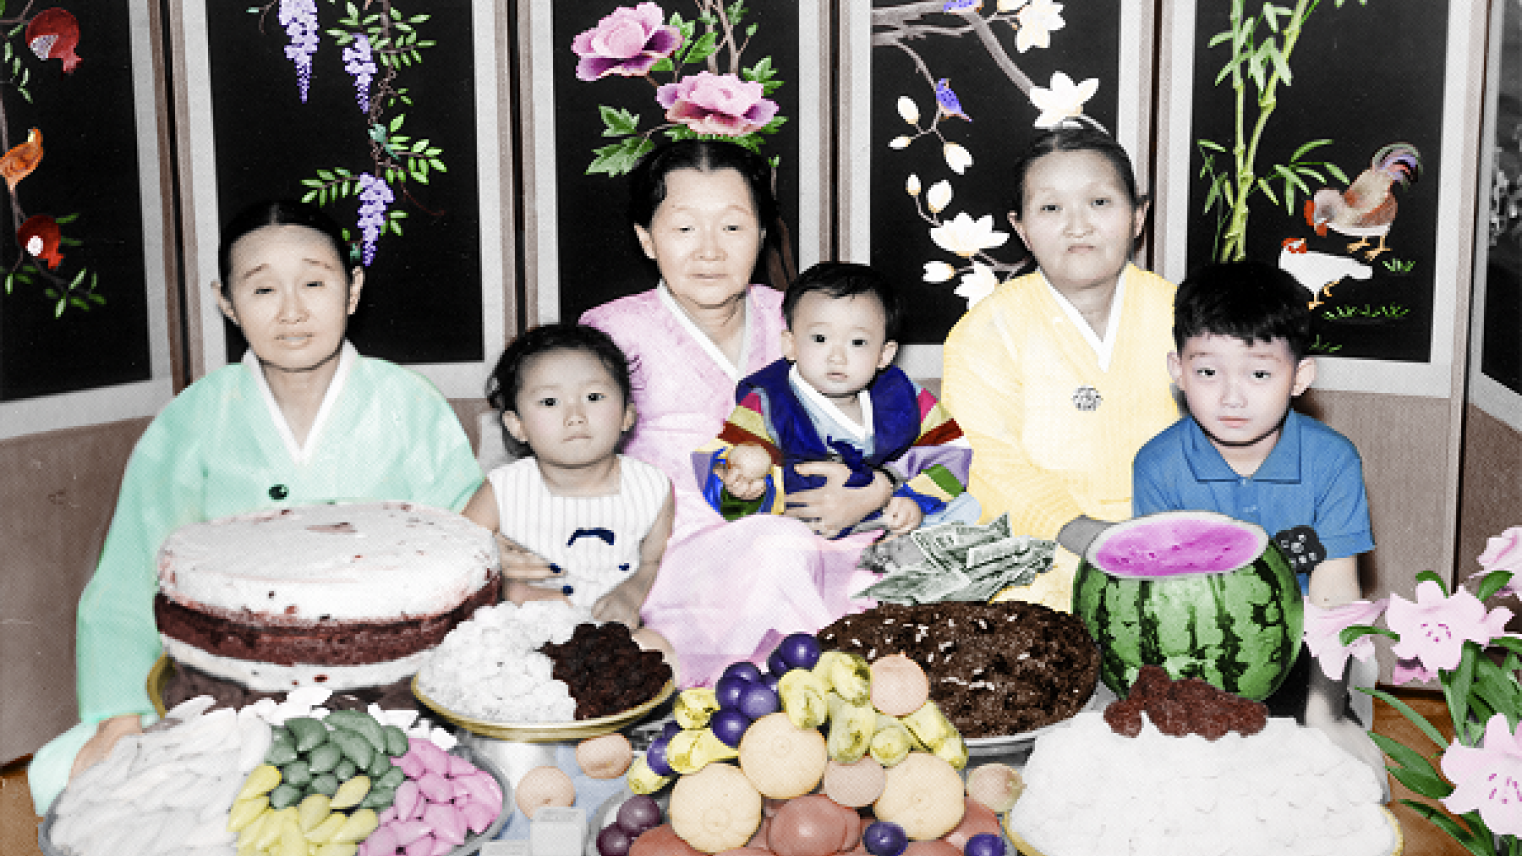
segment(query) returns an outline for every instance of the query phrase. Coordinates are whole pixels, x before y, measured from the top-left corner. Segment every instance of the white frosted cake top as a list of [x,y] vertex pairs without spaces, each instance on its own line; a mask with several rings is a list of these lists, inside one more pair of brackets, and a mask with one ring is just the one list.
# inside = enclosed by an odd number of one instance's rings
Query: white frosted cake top
[[454,608],[488,581],[498,566],[492,533],[459,515],[415,503],[389,502],[361,504],[326,504],[251,513],[183,526],[166,539],[158,558],[160,590],[171,600],[210,613],[249,614],[268,621],[357,620],[431,616]]

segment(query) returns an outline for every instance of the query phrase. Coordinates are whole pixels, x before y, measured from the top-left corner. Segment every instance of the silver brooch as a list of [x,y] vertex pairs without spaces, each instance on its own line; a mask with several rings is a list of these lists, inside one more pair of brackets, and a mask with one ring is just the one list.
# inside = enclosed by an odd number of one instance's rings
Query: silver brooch
[[1074,405],[1078,410],[1087,412],[1096,410],[1101,403],[1102,399],[1098,390],[1091,386],[1085,385],[1077,388],[1074,392],[1072,398]]

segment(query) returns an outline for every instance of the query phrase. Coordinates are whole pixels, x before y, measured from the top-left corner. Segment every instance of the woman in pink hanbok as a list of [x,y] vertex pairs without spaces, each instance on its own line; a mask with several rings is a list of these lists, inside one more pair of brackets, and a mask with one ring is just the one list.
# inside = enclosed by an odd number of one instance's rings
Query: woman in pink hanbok
[[638,420],[622,451],[658,467],[672,480],[676,496],[675,522],[660,574],[644,605],[642,620],[670,641],[680,658],[679,681],[684,686],[711,684],[727,663],[747,659],[762,663],[778,639],[792,631],[815,631],[846,613],[870,604],[850,597],[876,577],[854,565],[876,532],[825,540],[889,501],[893,487],[883,475],[859,489],[842,485],[850,470],[838,463],[807,464],[798,470],[828,478],[825,487],[792,495],[787,516],[757,515],[728,523],[703,499],[691,453],[715,437],[735,404],[736,381],[781,358],[781,291],[750,283],[761,250],[780,246],[776,203],[771,191],[771,168],[763,158],[739,146],[722,141],[688,140],[661,146],[645,158],[632,174],[631,218],[641,246],[662,275],[656,288],[589,309],[580,320],[610,334],[630,358]]

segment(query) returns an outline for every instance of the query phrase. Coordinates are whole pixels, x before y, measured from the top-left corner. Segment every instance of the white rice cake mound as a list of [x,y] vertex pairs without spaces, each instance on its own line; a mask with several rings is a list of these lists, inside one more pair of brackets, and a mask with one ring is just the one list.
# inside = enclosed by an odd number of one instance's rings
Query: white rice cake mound
[[1198,735],[1166,737],[1144,718],[1143,732],[1134,739],[1113,733],[1100,712],[1090,710],[1038,738],[1023,774],[1027,789],[1006,817],[1008,828],[1046,856],[1253,856],[1389,856],[1396,844],[1396,834],[1380,804],[1382,793],[1372,769],[1335,745],[1319,730],[1299,726],[1293,719],[1271,717],[1263,731],[1248,738],[1233,732],[1213,742]]
[[571,637],[577,624],[591,620],[589,613],[559,601],[531,601],[519,607],[509,602],[478,609],[472,617],[456,626],[426,658],[417,678],[419,690],[434,702],[463,717],[494,723],[564,723],[575,719],[575,701],[564,682],[551,678],[553,665],[548,656],[536,650],[548,642],[563,643]]

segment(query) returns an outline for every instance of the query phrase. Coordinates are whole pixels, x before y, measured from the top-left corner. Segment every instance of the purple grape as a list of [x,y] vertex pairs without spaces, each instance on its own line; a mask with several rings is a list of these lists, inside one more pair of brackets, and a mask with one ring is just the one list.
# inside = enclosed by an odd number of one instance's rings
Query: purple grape
[[793,668],[811,669],[816,665],[821,655],[821,648],[815,637],[811,634],[803,632],[798,632],[789,635],[783,639],[776,650],[781,653],[783,660]]
[[780,646],[773,651],[767,660],[767,665],[770,672],[779,676],[783,675],[793,667],[786,659]]
[[757,719],[780,709],[780,700],[777,693],[763,684],[758,683],[749,685],[741,695],[738,710],[751,720]]
[[667,764],[666,753],[670,738],[660,737],[652,741],[646,753],[646,762],[653,772],[660,776],[667,777],[675,775],[675,771]]
[[665,723],[659,736],[668,740],[683,730],[681,724],[674,720],[671,720]]
[[740,709],[721,709],[710,719],[709,726],[713,733],[722,743],[733,748],[738,746],[751,721]]
[[633,842],[632,837],[615,823],[603,828],[599,833],[596,840],[597,849],[601,856],[627,856]]
[[908,838],[902,827],[895,823],[884,821],[874,821],[865,828],[862,835],[863,846],[873,856],[898,856],[907,848]]
[[649,795],[636,795],[624,802],[617,811],[614,825],[620,828],[632,838],[637,837],[644,832],[659,826],[663,821],[662,811],[658,803]]
[[1006,848],[1000,836],[989,833],[982,833],[971,837],[967,840],[964,850],[964,856],[1005,856]]
[[750,661],[738,661],[725,668],[720,677],[738,676],[750,683],[758,682],[763,678],[760,668]]
[[763,675],[761,682],[774,692],[776,692],[782,675],[769,672]]
[[716,683],[715,690],[718,703],[721,708],[738,708],[741,696],[746,688],[753,684],[737,676],[721,677]]

